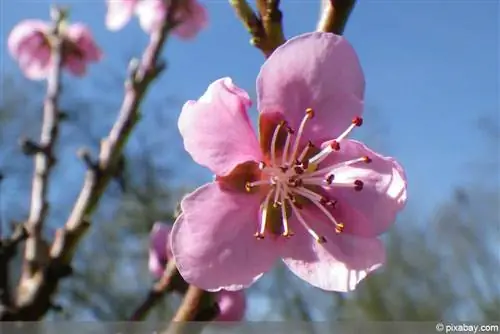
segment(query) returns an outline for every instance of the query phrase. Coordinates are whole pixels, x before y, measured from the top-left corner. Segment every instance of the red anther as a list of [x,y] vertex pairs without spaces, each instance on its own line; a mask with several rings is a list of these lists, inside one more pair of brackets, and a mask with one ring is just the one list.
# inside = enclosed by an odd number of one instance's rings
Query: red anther
[[328,185],[331,185],[333,183],[334,179],[334,174],[329,174],[325,181],[326,181]]
[[311,108],[307,108],[306,110],[306,114],[310,120],[311,119],[314,117],[314,110]]
[[360,117],[355,117],[352,121],[353,124],[359,127],[363,124],[363,119]]
[[371,163],[372,161],[372,159],[371,158],[367,156],[363,156],[363,158],[362,156],[363,162],[367,163]]
[[314,147],[314,143],[313,145],[312,141],[309,140],[307,144],[308,148],[313,148]]
[[355,180],[354,183],[354,190],[356,191],[360,191],[362,190],[364,185],[363,181],[359,180]]
[[301,164],[301,166],[305,171],[309,166],[309,162],[308,160],[304,160]]
[[287,172],[288,168],[289,167],[282,166],[284,167],[280,167],[280,168],[283,173]]
[[283,237],[288,238],[292,237],[294,234],[293,232],[289,231],[287,232],[283,232],[282,235]]
[[294,134],[295,132],[292,128],[288,126],[286,129],[289,134]]
[[335,208],[336,204],[337,206],[337,201],[335,200],[332,201],[331,199],[329,202],[328,200],[327,206],[329,206],[333,208]]
[[304,169],[302,167],[296,166],[295,165],[294,170],[296,174],[300,174],[299,175],[304,173]]
[[329,200],[323,197],[319,200],[319,203],[323,205],[327,205],[329,201]]
[[254,235],[254,237],[258,239],[259,240],[260,240],[264,239],[264,235],[262,233],[258,232],[257,231]]
[[330,143],[330,147],[335,151],[339,151],[340,149],[340,144],[336,141],[335,140]]
[[326,243],[327,241],[325,237],[323,236],[319,236],[317,240],[316,241],[320,244]]

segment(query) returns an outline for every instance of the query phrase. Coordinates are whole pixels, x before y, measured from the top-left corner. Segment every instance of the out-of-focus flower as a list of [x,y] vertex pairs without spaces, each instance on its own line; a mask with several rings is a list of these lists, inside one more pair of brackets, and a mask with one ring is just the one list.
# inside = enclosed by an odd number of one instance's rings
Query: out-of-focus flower
[[[152,275],[157,279],[162,276],[168,261],[172,256],[172,255],[169,243],[169,237],[171,230],[171,226],[158,222],[153,225],[150,237],[149,264],[149,269]],[[246,309],[246,298],[243,291],[227,291],[221,290],[215,294],[215,299],[219,306],[220,312],[215,321],[239,321],[243,319]]]
[[393,158],[381,156],[358,141],[346,139],[352,130],[361,125],[365,87],[364,76],[355,51],[343,37],[328,33],[314,32],[293,38],[277,49],[264,63],[257,79],[260,141],[254,133],[247,112],[251,104],[248,94],[227,78],[214,81],[198,101],[188,101],[183,107],[178,124],[186,149],[197,163],[207,167],[216,175],[214,182],[204,185],[185,197],[181,203],[182,213],[174,224],[171,238],[172,252],[180,273],[187,282],[211,291],[242,289],[254,283],[281,258],[291,271],[309,283],[324,290],[345,291],[353,290],[360,281],[385,261],[385,249],[377,236],[389,228],[406,202],[406,178],[403,168]]
[[[161,25],[167,14],[170,6],[170,1],[160,0],[107,0],[107,5],[106,26],[111,30],[118,30],[124,27],[130,20],[134,14],[138,17],[141,28],[147,33],[151,33],[157,29]],[[173,18],[179,24],[173,29],[173,33],[184,39],[189,39],[195,37],[197,33],[207,25],[208,21],[207,13],[205,8],[195,0],[187,0],[179,3],[176,8],[176,12]]]
[[[37,80],[45,79],[49,73],[52,65],[53,67],[51,46],[50,23],[39,20],[25,20],[16,25],[11,32],[8,39],[8,48],[11,55],[18,63],[22,71],[28,79]],[[83,76],[86,72],[87,65],[92,62],[96,62],[100,60],[102,55],[100,50],[97,46],[88,28],[79,22],[68,26],[64,27],[61,33],[63,39],[62,48],[62,67],[67,69],[72,74],[78,76]]]

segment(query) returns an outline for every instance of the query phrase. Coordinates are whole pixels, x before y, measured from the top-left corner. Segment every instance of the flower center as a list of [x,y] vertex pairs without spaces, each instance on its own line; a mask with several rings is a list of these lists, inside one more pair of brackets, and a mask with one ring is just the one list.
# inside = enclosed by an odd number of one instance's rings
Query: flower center
[[[276,126],[271,142],[270,161],[268,165],[261,161],[259,166],[263,176],[260,180],[246,183],[245,188],[249,193],[253,188],[265,186],[269,189],[263,203],[262,216],[258,230],[255,234],[256,238],[263,239],[271,221],[271,211],[278,210],[281,226],[281,236],[290,238],[293,234],[289,225],[289,218],[293,214],[299,222],[318,243],[326,242],[325,237],[317,233],[306,220],[302,212],[304,204],[311,203],[319,209],[331,223],[337,233],[341,233],[345,226],[336,220],[331,211],[335,208],[337,201],[326,197],[321,190],[325,188],[338,187],[348,187],[356,191],[361,191],[364,183],[359,179],[351,183],[336,181],[335,172],[340,168],[359,163],[368,163],[372,160],[366,156],[347,161],[337,162],[330,165],[324,165],[323,161],[331,154],[340,150],[340,142],[348,136],[353,129],[362,125],[362,118],[356,117],[345,131],[328,145],[312,156],[309,154],[316,147],[309,141],[301,151],[299,147],[307,122],[314,117],[314,110],[308,107],[297,132],[290,128],[284,120]],[[277,156],[278,152],[276,145],[279,133],[285,129],[287,134],[281,156]]]

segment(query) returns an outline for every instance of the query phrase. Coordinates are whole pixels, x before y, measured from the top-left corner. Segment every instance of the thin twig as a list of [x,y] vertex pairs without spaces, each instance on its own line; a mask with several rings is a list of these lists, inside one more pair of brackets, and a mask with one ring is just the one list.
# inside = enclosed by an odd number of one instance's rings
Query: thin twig
[[90,164],[80,194],[64,227],[57,230],[55,237],[50,250],[50,260],[42,275],[38,275],[20,282],[17,305],[20,320],[29,320],[33,321],[41,319],[52,306],[51,299],[61,279],[71,274],[71,262],[78,244],[90,226],[90,218],[97,208],[103,193],[115,173],[116,165],[131,132],[140,118],[139,107],[151,83],[162,71],[164,67],[158,60],[167,36],[174,25],[173,16],[178,0],[173,2],[166,19],[157,31],[153,32],[150,37],[150,41],[144,52],[140,62],[133,62],[130,70],[130,76],[125,85],[125,96],[118,117],[109,134],[101,143],[100,153],[98,159]]
[[[172,319],[170,325],[165,334],[170,334],[193,333],[200,332],[203,328],[204,323],[214,319],[218,314],[218,307],[213,299],[212,294],[193,285],[190,285],[185,294],[182,302],[176,313]],[[196,326],[188,325],[187,322],[198,322],[199,322]]]
[[29,216],[28,220],[26,224],[29,232],[29,237],[26,243],[25,252],[25,262],[23,274],[32,277],[48,256],[47,249],[43,249],[42,231],[43,225],[48,212],[48,196],[49,180],[52,169],[55,163],[54,152],[59,132],[58,105],[61,87],[60,86],[62,62],[63,56],[63,38],[61,34],[60,27],[66,15],[63,11],[52,7],[51,14],[53,21],[53,25],[51,33],[49,37],[51,42],[51,60],[52,64],[47,80],[47,88],[43,111],[43,119],[41,132],[40,143],[36,144],[26,140],[23,144],[23,151],[28,147],[37,147],[37,150],[33,150],[35,163],[32,186],[31,204]]
[[334,33],[338,35],[342,35],[343,33],[349,17],[355,5],[356,0],[322,0],[322,9],[320,19],[317,27],[317,31],[330,32]]
[[252,36],[251,43],[256,47],[262,51],[266,58],[270,56],[275,49],[285,42],[285,38],[283,33],[282,20],[282,14],[279,8],[280,0],[261,0],[257,1],[257,4],[259,15],[255,13],[246,0],[229,0],[229,2],[234,9],[237,15],[251,35]]
[[188,286],[186,282],[182,278],[179,273],[173,260],[170,260],[167,265],[162,277],[151,289],[144,300],[133,313],[129,319],[131,321],[137,321],[144,320],[152,309],[159,303],[166,294],[172,291],[177,291],[183,293],[187,290]]

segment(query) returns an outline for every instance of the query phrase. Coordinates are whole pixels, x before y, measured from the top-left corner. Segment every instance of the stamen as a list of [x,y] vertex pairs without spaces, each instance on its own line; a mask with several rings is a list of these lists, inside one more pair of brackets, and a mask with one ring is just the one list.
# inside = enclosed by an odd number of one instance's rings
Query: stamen
[[288,217],[287,219],[285,200],[286,200],[285,193],[285,188],[281,193],[280,200],[282,204],[281,207],[282,223],[283,227],[283,231],[282,236],[286,237],[287,238],[293,236],[294,234],[289,228]]
[[360,127],[363,123],[363,119],[360,117],[355,117],[352,121],[351,125],[335,140],[340,141],[343,139],[347,136],[348,136],[351,131],[356,127]]
[[247,182],[245,184],[245,190],[248,192],[250,192],[254,187],[262,185],[268,185],[272,184],[271,180],[259,180],[261,181]]
[[309,163],[314,164],[318,164],[322,162],[329,154],[335,151],[339,151],[340,149],[340,145],[338,141],[339,140],[333,140],[333,141],[317,154],[313,157],[309,159]]
[[307,110],[306,108],[306,113],[300,124],[298,132],[294,142],[294,144],[291,156],[289,162],[290,165],[296,158],[297,153],[300,140],[304,130],[306,122],[313,117],[314,113],[312,109],[308,108]]
[[[362,162],[363,163],[371,163],[372,159],[367,156],[363,156],[363,157],[358,158],[333,164],[334,165],[326,166],[314,172],[307,174],[307,178],[315,177],[319,175],[326,175],[324,174],[330,175],[334,170],[339,168],[349,166],[358,163]],[[304,178],[304,181],[306,181],[306,178]]]
[[272,166],[276,166],[276,143],[278,136],[279,133],[282,127],[286,125],[286,123],[285,121],[281,121],[276,127],[274,131],[271,143],[271,162]]
[[276,208],[281,205],[280,201],[278,201],[280,197],[281,189],[279,182],[276,186],[276,188],[274,194],[273,207]]
[[[340,226],[342,226],[343,229],[343,224],[338,223],[337,221],[329,211],[324,207],[323,203],[328,203],[328,200],[318,194],[312,192],[304,188],[300,188],[302,189],[297,189],[297,192],[302,191],[305,193],[312,193],[309,197],[304,194],[303,196],[309,198],[314,205],[316,205],[328,218],[334,225],[336,228]],[[314,200],[311,198],[315,197],[318,198],[319,195],[319,200]],[[315,196],[312,195],[314,194]]]
[[263,206],[261,218],[260,226],[259,230],[253,235],[259,240],[264,238],[265,231],[267,223],[267,215],[268,207],[271,196],[274,193],[270,190],[263,203]]
[[297,219],[306,230],[316,241],[317,242],[321,244],[326,242],[326,238],[323,236],[318,235],[307,223],[304,219],[302,215],[300,214],[299,209],[294,206],[292,202],[293,201],[290,201],[293,212],[296,215]]
[[361,191],[363,189],[364,183],[360,180],[355,180],[354,183],[354,190],[357,191]]
[[286,166],[287,162],[287,157],[290,144],[292,135],[295,132],[289,127],[287,127],[287,135],[283,152],[282,156],[282,160],[281,165]]
[[[303,163],[305,158],[307,154],[310,149],[314,148],[314,144],[310,141],[308,141],[307,145],[306,145],[297,159],[299,161]],[[304,168],[307,169],[307,167]]]

